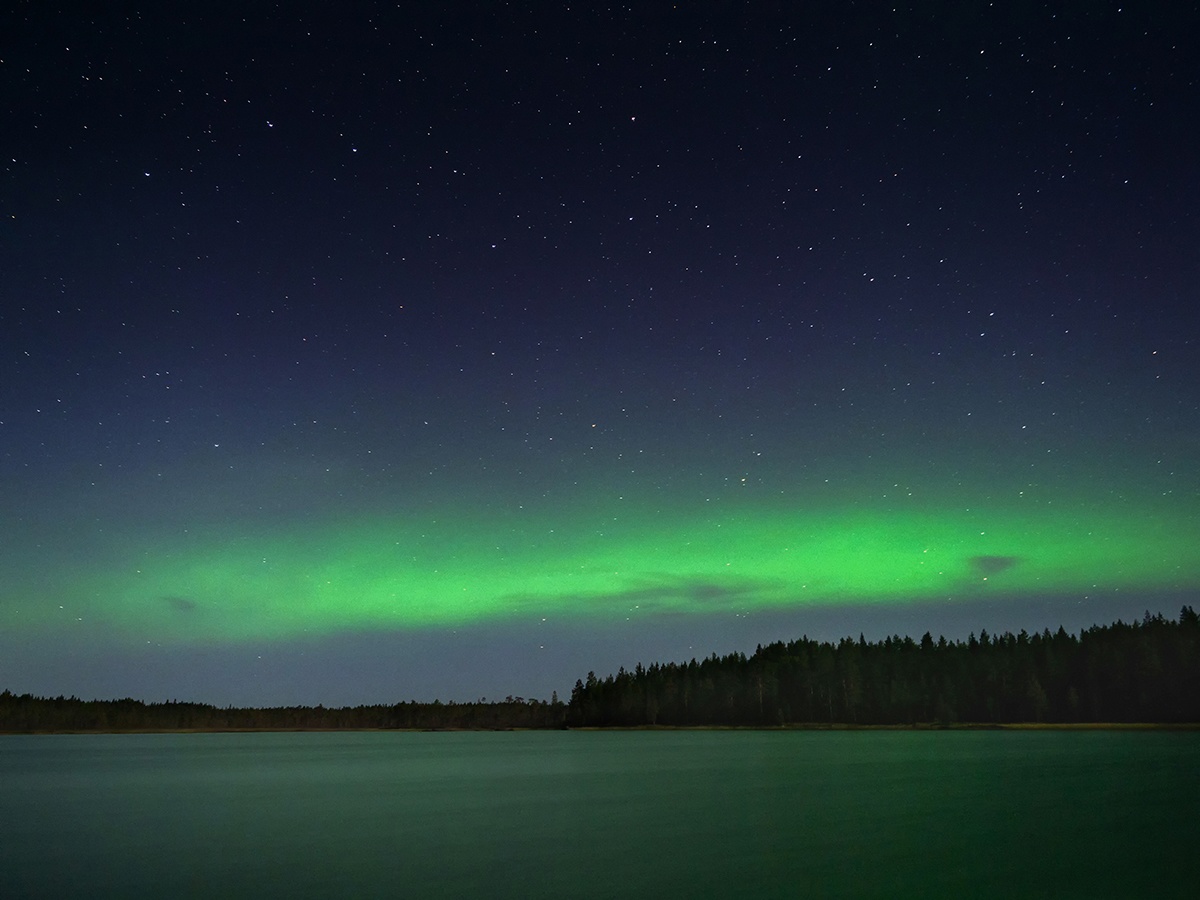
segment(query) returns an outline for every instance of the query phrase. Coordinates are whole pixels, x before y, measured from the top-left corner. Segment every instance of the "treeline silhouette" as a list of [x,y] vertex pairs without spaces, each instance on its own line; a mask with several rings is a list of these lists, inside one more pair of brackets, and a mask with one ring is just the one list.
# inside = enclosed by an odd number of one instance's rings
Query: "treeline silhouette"
[[568,726],[715,725],[767,726],[800,723],[833,723],[882,725],[975,723],[1200,722],[1200,617],[1187,605],[1176,622],[1147,612],[1142,621],[1092,627],[1075,636],[1065,631],[971,636],[965,641],[889,637],[877,643],[845,638],[835,644],[804,639],[760,646],[750,658],[740,652],[682,664],[641,666],[599,679],[592,673],[574,685],[567,711]]
[[418,729],[423,730],[646,726],[756,726],[844,724],[883,725],[978,723],[1200,723],[1200,616],[1186,605],[1176,622],[1147,612],[1141,621],[1092,627],[1075,636],[1065,631],[971,636],[965,642],[892,636],[876,643],[847,637],[835,643],[803,639],[760,646],[752,656],[734,653],[697,662],[642,665],[600,679],[592,672],[576,683],[568,703],[509,697],[497,702],[419,702],[335,708],[315,707],[234,708],[187,702],[147,703],[133,699],[84,701],[76,697],[45,698],[0,692],[0,732],[168,731]]
[[200,703],[178,702],[147,703],[132,699],[84,701],[76,697],[39,698],[28,694],[16,695],[6,690],[0,694],[0,732],[243,731],[410,729],[429,730],[487,730],[563,728],[566,706],[555,697],[550,702],[510,697],[498,702],[433,703],[405,702],[396,704],[332,708],[322,707],[222,708]]

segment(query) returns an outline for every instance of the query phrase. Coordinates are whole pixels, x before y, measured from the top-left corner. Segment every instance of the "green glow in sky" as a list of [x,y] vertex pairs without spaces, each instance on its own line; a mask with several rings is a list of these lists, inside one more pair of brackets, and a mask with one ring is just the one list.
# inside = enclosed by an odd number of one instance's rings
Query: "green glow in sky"
[[626,512],[624,505],[602,512],[540,517],[522,513],[475,518],[455,514],[421,522],[396,518],[330,521],[302,529],[235,530],[162,539],[105,564],[40,580],[35,590],[57,590],[60,604],[32,604],[7,611],[13,625],[97,624],[148,640],[198,642],[314,636],[347,630],[440,627],[511,620],[609,621],[664,612],[724,613],[813,604],[879,603],[1128,590],[1180,589],[1200,586],[1200,525],[1181,507],[1079,504],[906,509],[902,506],[804,511],[746,505],[688,513]]

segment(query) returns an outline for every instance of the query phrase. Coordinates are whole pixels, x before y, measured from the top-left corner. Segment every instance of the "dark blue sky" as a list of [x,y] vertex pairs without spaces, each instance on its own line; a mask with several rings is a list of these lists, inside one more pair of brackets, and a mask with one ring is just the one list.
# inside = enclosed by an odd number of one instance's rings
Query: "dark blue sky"
[[[0,686],[22,691],[242,703],[371,701],[562,693],[587,670],[738,649],[793,636],[1082,626],[1157,608],[1169,615],[1200,586],[1198,309],[1197,7],[1190,3],[656,4],[580,9],[556,3],[364,4],[21,4],[0,17],[0,588]],[[894,601],[878,581],[883,551],[930,521],[964,523],[968,512],[1043,541],[1029,545],[947,548],[1023,561],[997,593],[926,590],[898,568]],[[736,585],[683,551],[698,520],[737,535],[729,549],[810,534],[804,552],[838,570],[811,602],[804,560],[768,570],[745,549]],[[601,601],[648,592],[673,601],[632,624]],[[611,583],[561,581],[612,564]],[[378,555],[385,539],[408,548],[402,566]]]

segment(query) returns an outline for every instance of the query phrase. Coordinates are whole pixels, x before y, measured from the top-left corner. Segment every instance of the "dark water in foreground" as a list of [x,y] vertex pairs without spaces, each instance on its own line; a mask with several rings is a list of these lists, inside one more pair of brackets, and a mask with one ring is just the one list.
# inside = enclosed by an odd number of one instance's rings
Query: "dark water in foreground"
[[0,897],[755,897],[1200,897],[1200,732],[725,732],[557,733],[360,733],[53,736],[0,736]]

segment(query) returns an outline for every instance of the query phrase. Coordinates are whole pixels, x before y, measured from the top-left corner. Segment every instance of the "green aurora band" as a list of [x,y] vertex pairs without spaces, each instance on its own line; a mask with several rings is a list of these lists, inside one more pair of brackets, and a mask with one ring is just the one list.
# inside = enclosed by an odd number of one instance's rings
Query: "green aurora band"
[[[442,628],[501,621],[614,621],[663,613],[740,613],[805,605],[965,601],[986,597],[1079,595],[1104,591],[1173,591],[1200,588],[1200,524],[1185,503],[1167,498],[1157,505],[1115,502],[1107,507],[1091,503],[930,508],[835,508],[805,512],[730,503],[698,513],[617,510],[554,516],[441,516],[420,521],[385,516],[294,528],[193,531],[111,559],[39,580],[36,590],[54,590],[60,602],[8,605],[9,624],[33,628],[85,622],[144,640],[205,643],[315,636],[353,630]],[[51,606],[54,616],[33,612]]]

